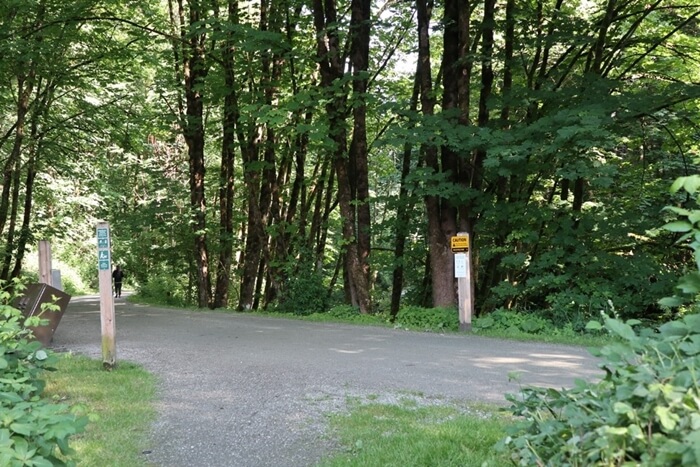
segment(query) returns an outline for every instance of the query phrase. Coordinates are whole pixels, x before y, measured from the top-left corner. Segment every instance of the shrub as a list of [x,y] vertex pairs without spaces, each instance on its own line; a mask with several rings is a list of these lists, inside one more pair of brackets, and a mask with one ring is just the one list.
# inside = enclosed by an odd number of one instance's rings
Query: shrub
[[158,274],[147,282],[140,285],[138,289],[139,296],[146,301],[172,306],[186,306],[187,302],[184,289],[176,277],[173,277],[166,274]]
[[314,273],[296,275],[289,278],[281,292],[278,306],[276,307],[277,311],[297,314],[298,315],[307,315],[315,313],[321,313],[328,310],[329,302],[328,291],[323,282],[323,278],[320,274]]
[[[563,466],[594,465],[697,466],[700,462],[700,315],[689,315],[680,320],[667,323],[654,330],[646,328],[637,334],[632,327],[633,323],[605,317],[605,328],[620,340],[595,352],[603,359],[605,375],[601,381],[594,383],[577,381],[574,389],[524,388],[518,396],[508,395],[512,413],[525,419],[509,430],[509,436],[499,443],[499,448],[510,453],[513,463],[520,466],[539,465]],[[600,328],[600,323],[594,323],[591,327]]]
[[415,306],[408,306],[400,308],[395,321],[395,326],[421,330],[442,330],[457,331],[459,328],[459,316],[456,308],[426,308]]
[[493,312],[474,320],[473,329],[476,332],[488,330],[504,331],[508,333],[517,333],[538,334],[549,333],[554,330],[554,326],[552,322],[544,318],[533,313],[521,312],[499,309]]
[[[40,397],[45,383],[40,377],[42,371],[52,369],[58,358],[50,351],[42,349],[39,342],[31,341],[31,332],[26,326],[39,324],[39,319],[35,317],[25,321],[20,311],[6,304],[0,304],[0,466],[52,466],[75,465],[69,457],[72,452],[68,444],[69,437],[84,430],[88,418],[72,412],[67,405],[53,404]],[[10,295],[4,291],[0,300],[5,303],[10,300]]]
[[332,307],[328,312],[329,315],[335,318],[349,320],[353,319],[359,315],[359,308],[351,305],[344,304],[342,305],[337,305]]

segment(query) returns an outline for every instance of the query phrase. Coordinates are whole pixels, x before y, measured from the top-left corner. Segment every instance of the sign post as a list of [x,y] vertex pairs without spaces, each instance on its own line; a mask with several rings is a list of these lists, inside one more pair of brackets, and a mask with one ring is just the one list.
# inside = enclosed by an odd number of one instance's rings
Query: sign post
[[454,270],[458,285],[459,327],[461,331],[471,331],[473,309],[471,276],[469,240],[469,234],[460,232],[455,236],[451,237],[451,249],[454,254]]
[[107,222],[101,222],[97,224],[96,232],[97,236],[97,255],[100,301],[101,328],[102,344],[103,367],[108,370],[113,369],[116,365],[116,330],[114,304],[112,290],[110,237],[109,226]]
[[52,275],[52,267],[51,246],[49,241],[45,240],[40,240],[38,249],[39,261],[39,282],[53,286]]

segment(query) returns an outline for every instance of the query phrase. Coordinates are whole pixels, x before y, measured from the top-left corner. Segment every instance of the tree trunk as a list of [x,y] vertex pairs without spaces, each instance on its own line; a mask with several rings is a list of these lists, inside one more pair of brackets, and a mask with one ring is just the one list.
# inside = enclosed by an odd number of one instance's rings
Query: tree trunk
[[25,194],[24,198],[23,217],[22,224],[17,242],[14,267],[10,275],[10,279],[18,277],[21,273],[22,269],[22,264],[27,244],[30,238],[30,224],[32,216],[33,195],[34,187],[34,182],[36,175],[35,160],[35,156],[31,155],[26,167]]
[[[515,23],[515,0],[507,0],[506,7],[506,24],[504,50],[504,60],[502,94],[507,98],[500,112],[500,126],[504,129],[509,128],[510,106],[507,102],[512,90],[513,74],[513,58],[515,35],[514,29]],[[484,300],[488,295],[490,290],[502,280],[504,273],[499,267],[503,257],[503,253],[497,250],[488,261],[484,268],[484,272],[479,283],[479,287],[474,289]],[[496,185],[496,205],[504,206],[508,202],[507,195],[509,183],[508,176],[499,174]],[[512,230],[510,219],[500,218],[495,236],[494,245],[504,245],[508,234]],[[479,309],[479,313],[486,312],[486,309]]]
[[314,0],[314,22],[317,33],[317,54],[321,75],[321,86],[330,93],[326,108],[330,131],[330,137],[334,144],[332,152],[333,163],[338,183],[338,196],[346,261],[345,265],[350,289],[346,291],[351,298],[351,305],[359,307],[361,313],[371,313],[371,304],[368,280],[359,255],[358,236],[352,192],[351,173],[347,150],[347,132],[345,118],[346,96],[334,89],[343,75],[343,67],[342,52],[336,27],[338,23],[335,0]]
[[2,259],[2,265],[0,273],[0,280],[5,282],[9,279],[10,267],[12,262],[13,252],[16,246],[15,244],[16,226],[19,207],[19,199],[21,172],[20,160],[18,159],[12,173],[11,190],[10,216],[9,223],[5,240],[5,250]]
[[177,0],[177,9],[170,0],[169,4],[173,29],[179,31],[179,40],[172,39],[178,75],[182,78],[184,86],[184,117],[180,124],[188,150],[190,205],[192,220],[193,250],[196,265],[197,303],[199,307],[208,307],[212,304],[207,236],[204,151],[205,135],[203,112],[203,93],[205,79],[208,73],[208,65],[205,53],[206,34],[199,31],[199,23],[206,15],[206,7],[196,0],[190,0],[188,13],[181,0]]
[[[405,267],[404,252],[410,211],[413,206],[408,204],[408,190],[405,182],[411,170],[411,158],[413,146],[407,142],[404,148],[401,172],[401,177],[395,233],[394,254],[395,263],[392,280],[392,291],[390,309],[392,320],[396,318],[399,311],[403,287],[403,280]],[[421,94],[421,83],[423,78],[431,82],[430,69],[429,25],[432,11],[432,2],[428,6],[425,0],[416,0],[418,20],[417,32],[418,36],[418,48],[419,52],[410,107],[412,112],[417,111],[419,98]],[[428,68],[428,77],[423,77],[424,67]],[[425,93],[431,88],[431,84],[426,84]]]
[[358,300],[365,303],[359,303],[360,310],[364,313],[371,311],[370,280],[369,258],[371,247],[371,219],[369,199],[368,149],[367,145],[366,114],[367,110],[366,97],[368,81],[368,68],[369,56],[371,0],[351,0],[351,48],[350,55],[353,72],[353,132],[349,157],[352,176],[349,181],[355,188],[352,203],[356,208],[357,263],[364,277],[361,283],[352,284],[357,290]]
[[[233,250],[233,235],[234,231],[233,222],[235,141],[235,130],[238,117],[238,105],[235,84],[235,66],[232,34],[229,32],[222,48],[222,65],[227,93],[224,99],[222,130],[222,155],[220,169],[219,194],[219,242],[220,246],[219,259],[217,266],[217,276],[213,308],[228,307]],[[238,24],[238,0],[229,0],[228,5],[228,16],[230,24]]]
[[[449,238],[457,233],[457,210],[447,200],[436,195],[429,195],[425,200],[428,219],[428,236],[433,303],[435,307],[453,306],[456,302],[456,292],[454,284],[453,263],[453,256],[449,248]],[[442,72],[443,76],[443,90],[442,105],[443,111],[461,110],[460,99],[460,74],[464,65],[459,65],[463,58],[460,51],[464,49],[460,41],[464,39],[460,32],[460,8],[468,8],[467,2],[456,0],[446,0],[444,7],[444,24]],[[437,147],[424,145],[421,152],[427,166],[435,173],[451,173],[449,179],[453,184],[459,180],[459,157],[451,148],[443,147],[439,159]],[[432,84],[429,63],[429,55],[425,51],[421,63],[422,71],[421,82],[421,103],[423,115],[428,116],[433,115]],[[421,5],[421,9],[427,8]]]
[[19,98],[17,104],[17,116],[15,124],[15,134],[13,146],[9,156],[5,162],[3,173],[3,184],[2,191],[0,195],[0,235],[2,235],[9,216],[12,188],[19,160],[21,156],[22,146],[24,142],[26,118],[30,103],[30,97],[33,90],[33,72],[31,78],[27,79],[21,76],[17,76],[17,90]]
[[257,165],[258,160],[256,148],[252,145],[246,150],[247,156],[244,156],[244,177],[247,190],[248,216],[247,226],[248,226],[245,245],[238,310],[243,311],[251,311],[254,305],[256,285],[263,246],[263,241],[266,237],[265,229],[259,204],[260,198],[260,174]]

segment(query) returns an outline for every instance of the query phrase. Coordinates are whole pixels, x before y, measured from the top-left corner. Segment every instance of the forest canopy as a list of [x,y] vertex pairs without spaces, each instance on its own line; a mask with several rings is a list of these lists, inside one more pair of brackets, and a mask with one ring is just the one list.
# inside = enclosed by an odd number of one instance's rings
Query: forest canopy
[[500,308],[533,312],[579,326],[602,311],[638,318],[663,319],[670,311],[658,305],[693,261],[692,251],[677,243],[683,232],[661,228],[677,219],[677,209],[694,209],[696,200],[684,190],[669,190],[675,179],[699,172],[700,4],[687,0],[477,0],[411,1],[329,0],[74,0],[8,0],[0,4],[0,167],[0,280],[22,275],[28,254],[42,238],[61,244],[62,259],[80,270],[86,281],[96,281],[94,225],[100,219],[112,225],[113,256],[142,295],[161,295],[174,304],[245,310],[269,308],[300,313],[326,310],[333,304],[348,303],[363,313],[384,312],[395,315],[401,305],[453,307],[456,299],[451,236],[469,233],[475,312],[484,315]]

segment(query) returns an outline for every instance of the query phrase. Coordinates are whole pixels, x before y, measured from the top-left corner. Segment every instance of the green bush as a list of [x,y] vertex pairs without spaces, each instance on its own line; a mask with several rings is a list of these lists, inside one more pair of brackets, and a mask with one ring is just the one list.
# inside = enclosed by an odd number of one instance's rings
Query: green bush
[[351,305],[336,305],[331,308],[328,312],[329,315],[335,318],[346,320],[351,320],[359,315],[359,308]]
[[395,326],[411,329],[421,330],[450,331],[457,331],[459,328],[459,316],[456,308],[426,308],[415,306],[407,306],[401,308],[398,313],[395,322]]
[[138,289],[138,293],[140,298],[148,302],[162,304],[170,306],[186,306],[187,302],[184,289],[180,283],[176,278],[166,274],[158,274],[145,283],[141,284]]
[[313,273],[291,276],[286,282],[281,292],[276,311],[287,313],[293,313],[299,315],[307,315],[315,313],[322,313],[328,310],[329,304],[329,298],[327,289],[323,282],[323,277],[319,274]]
[[474,320],[472,329],[476,332],[488,330],[500,331],[508,333],[524,333],[536,335],[540,334],[551,333],[555,328],[552,322],[534,313],[520,312],[502,309],[500,309]]
[[[25,320],[20,311],[6,304],[0,304],[0,466],[52,466],[75,465],[70,459],[71,451],[68,442],[71,436],[82,431],[87,423],[87,418],[72,412],[68,406],[60,404],[53,404],[41,398],[45,383],[41,378],[42,371],[52,369],[58,358],[50,351],[42,349],[39,342],[31,341],[31,331],[26,327],[39,324],[38,317]],[[8,292],[2,292],[0,302],[7,303],[12,298]]]
[[[656,329],[645,328],[638,333],[631,326],[635,324],[605,317],[605,328],[620,340],[595,352],[604,360],[601,366],[606,373],[601,381],[593,383],[578,381],[573,389],[524,388],[518,396],[507,395],[512,404],[510,412],[525,419],[509,430],[509,435],[499,443],[499,449],[507,451],[515,465],[580,466],[642,465],[649,466],[700,466],[700,315],[689,315],[680,320],[667,323]],[[590,327],[602,328],[598,322]]]

